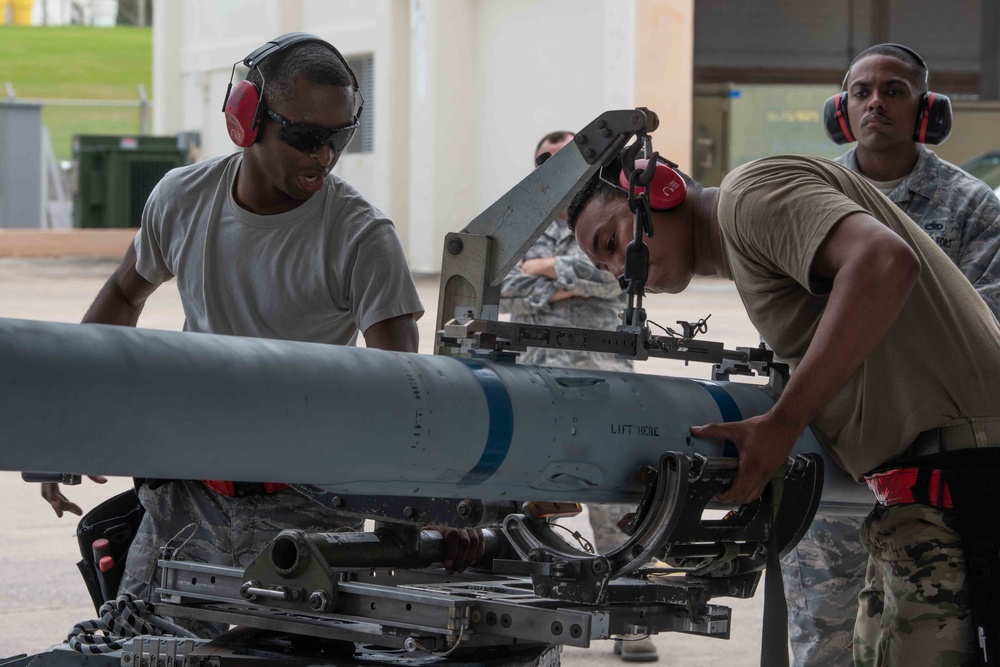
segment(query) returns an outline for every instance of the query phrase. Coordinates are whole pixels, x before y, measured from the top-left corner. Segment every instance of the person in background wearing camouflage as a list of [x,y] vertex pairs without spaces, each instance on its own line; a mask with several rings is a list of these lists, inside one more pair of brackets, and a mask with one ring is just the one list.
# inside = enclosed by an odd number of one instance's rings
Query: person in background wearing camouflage
[[[852,65],[846,79],[849,125],[858,145],[835,161],[865,177],[925,231],[966,276],[996,316],[1000,319],[1000,201],[987,185],[940,158],[913,137],[921,96],[927,92],[926,66],[905,48],[885,43],[861,52]],[[851,644],[868,556],[860,540],[861,518],[818,516],[798,546],[783,559],[782,568],[788,605],[792,648],[796,667],[833,667],[854,665]]]
[[[502,284],[501,303],[514,321],[547,326],[562,326],[614,330],[620,323],[619,314],[626,304],[626,298],[615,278],[596,268],[581,251],[566,224],[564,211],[557,218],[526,252],[520,264],[509,273]],[[530,348],[519,356],[519,363],[613,371],[632,371],[632,362],[612,354],[579,352],[540,348]],[[536,163],[540,163],[573,140],[574,133],[560,131],[547,134],[536,147]]]
[[[501,304],[514,321],[530,324],[614,330],[620,323],[618,315],[626,303],[626,298],[615,278],[595,267],[581,251],[561,212],[557,218],[526,252],[521,263],[508,274],[502,285]],[[627,372],[632,370],[632,362],[611,354],[578,352],[539,348],[530,348],[519,357],[519,363],[538,365]],[[626,505],[604,505],[590,504],[588,509],[598,551],[604,554],[623,543],[624,536],[617,526],[618,519],[633,509]],[[650,639],[617,643],[616,651],[624,661],[653,661],[657,659],[656,648]],[[574,139],[574,133],[558,130],[543,137],[536,146],[535,159],[537,166]]]

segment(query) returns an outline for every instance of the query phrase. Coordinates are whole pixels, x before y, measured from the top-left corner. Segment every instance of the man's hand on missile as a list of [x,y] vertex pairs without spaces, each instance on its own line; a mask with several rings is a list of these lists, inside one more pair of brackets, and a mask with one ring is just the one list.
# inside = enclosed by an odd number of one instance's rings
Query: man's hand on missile
[[[61,518],[64,512],[68,512],[80,516],[82,515],[82,509],[77,505],[66,498],[61,491],[60,485],[56,483],[47,482],[41,484],[41,495],[52,507],[58,517]],[[107,479],[102,476],[88,476],[92,481],[102,484],[106,483]]]
[[467,568],[475,564],[483,555],[485,543],[481,529],[459,529],[445,526],[436,525],[425,528],[438,531],[444,537],[445,547],[443,562],[447,573],[463,572]]
[[734,444],[739,454],[739,467],[731,487],[717,497],[718,502],[726,504],[746,504],[759,497],[776,472],[785,462],[802,429],[775,416],[771,411],[763,415],[737,422],[719,423],[691,427],[691,433],[697,438],[729,440]]

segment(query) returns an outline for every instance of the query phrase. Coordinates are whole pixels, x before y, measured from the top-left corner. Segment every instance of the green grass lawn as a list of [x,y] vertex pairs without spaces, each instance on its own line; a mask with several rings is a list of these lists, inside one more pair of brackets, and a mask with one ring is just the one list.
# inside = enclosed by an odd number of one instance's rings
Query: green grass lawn
[[[138,100],[138,85],[144,85],[148,96],[152,96],[152,29],[131,27],[99,28],[84,26],[39,27],[0,26],[0,84],[10,81],[18,98],[55,99]],[[49,130],[58,159],[68,159],[72,156],[71,137],[76,134],[133,134],[139,131],[139,108],[50,105],[43,107],[43,122]]]

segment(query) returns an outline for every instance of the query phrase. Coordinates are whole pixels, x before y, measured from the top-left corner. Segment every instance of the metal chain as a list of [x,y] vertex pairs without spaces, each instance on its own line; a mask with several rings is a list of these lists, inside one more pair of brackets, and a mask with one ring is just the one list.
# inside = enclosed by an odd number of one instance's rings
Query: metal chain
[[[655,173],[657,156],[652,150],[650,136],[644,133],[637,135],[637,141],[626,149],[622,158],[622,168],[628,176],[628,206],[634,217],[634,229],[633,240],[627,245],[624,273],[620,280],[622,288],[628,295],[628,304],[623,316],[623,327],[643,327],[645,323],[645,312],[642,306],[645,284],[648,277],[649,257],[648,248],[642,239],[644,234],[650,238],[653,234],[651,209],[646,188],[651,182]],[[635,168],[635,160],[641,148],[647,161],[646,167],[641,170]],[[637,187],[642,187],[643,191],[636,194]]]

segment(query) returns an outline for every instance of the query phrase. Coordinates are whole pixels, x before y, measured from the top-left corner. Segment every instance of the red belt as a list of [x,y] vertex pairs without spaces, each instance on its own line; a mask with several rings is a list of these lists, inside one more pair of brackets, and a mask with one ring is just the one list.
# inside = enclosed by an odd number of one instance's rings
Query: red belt
[[885,506],[920,503],[940,508],[953,509],[951,493],[941,470],[912,467],[903,467],[865,476],[865,481],[876,497],[879,504]]
[[289,488],[287,484],[281,483],[244,483],[228,481],[208,480],[203,480],[204,484],[217,493],[224,496],[231,497],[243,497],[253,495],[269,494]]

